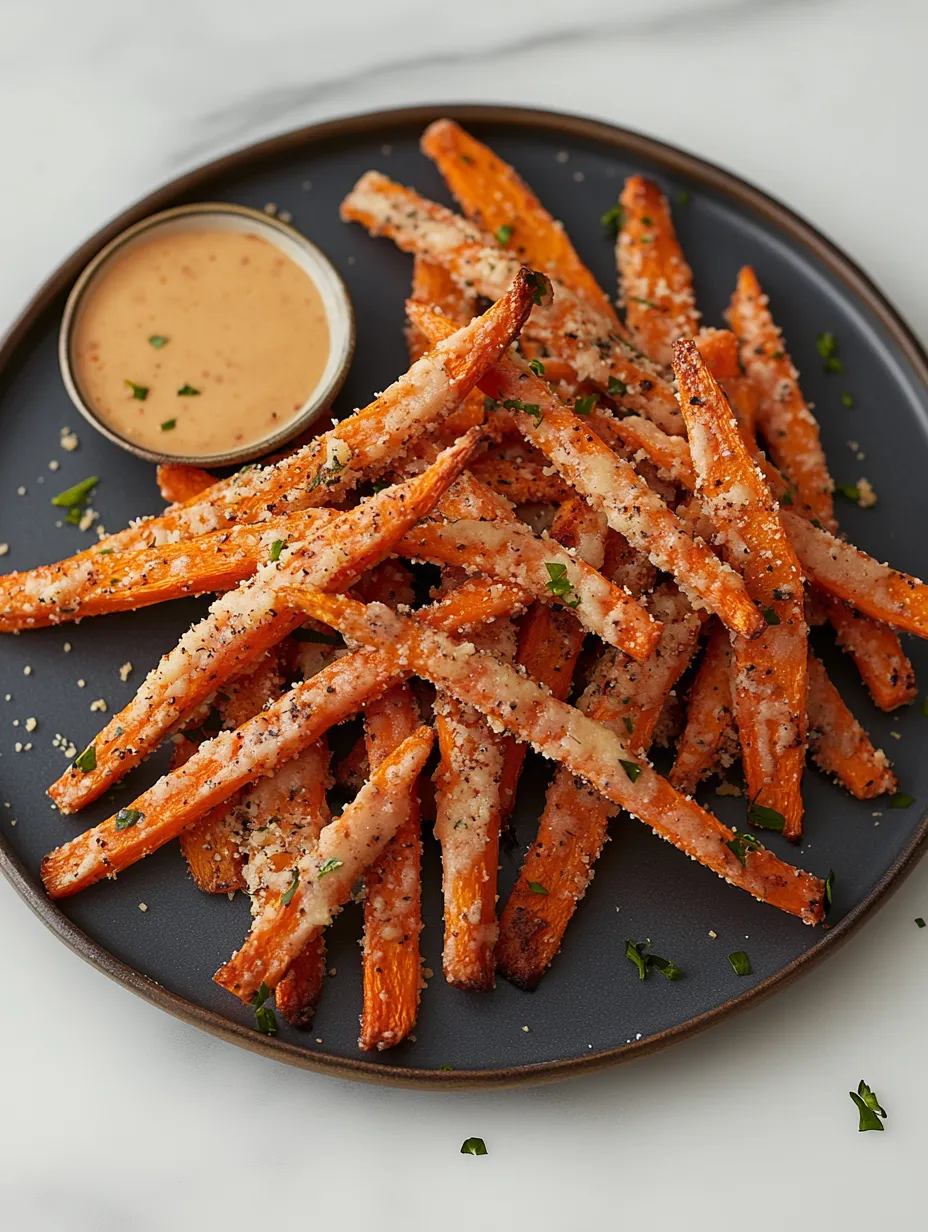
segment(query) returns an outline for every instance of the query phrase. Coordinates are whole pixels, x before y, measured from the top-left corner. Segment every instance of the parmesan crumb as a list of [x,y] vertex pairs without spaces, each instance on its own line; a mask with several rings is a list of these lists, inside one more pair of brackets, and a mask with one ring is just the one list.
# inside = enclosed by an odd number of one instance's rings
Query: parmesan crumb
[[716,788],[716,795],[723,797],[727,796],[734,797],[738,797],[742,796],[742,790],[735,784],[731,783],[724,779]]
[[870,482],[865,478],[860,478],[857,483],[858,495],[857,504],[862,508],[867,508],[871,507],[877,503],[877,496]]
[[530,1032],[530,1028],[527,1024],[522,1026],[522,1031],[526,1033]]
[[334,977],[337,973],[337,968],[333,967],[329,969],[327,973],[330,977]]
[[25,496],[27,491],[24,486],[19,486],[17,489],[17,495],[21,496]]
[[279,211],[277,216],[279,220],[285,223],[289,223],[292,222],[292,215],[290,211],[284,210]]
[[86,683],[82,677],[77,680],[77,686],[80,688],[84,688]]
[[133,669],[133,666],[131,662],[125,662],[119,669],[120,680],[125,682]]
[[138,906],[139,910],[143,912],[147,912],[148,908],[147,904],[143,903],[139,903]]
[[4,556],[8,554],[9,551],[9,547],[8,543],[0,543],[0,556]]
[[578,170],[573,173],[573,177],[574,181],[579,183],[585,181],[585,175],[582,171]]
[[90,712],[107,712],[107,704],[105,700],[100,698],[92,702],[90,706]]
[[64,653],[70,653],[72,649],[72,644],[69,642],[65,642],[63,645],[63,649]]
[[37,720],[33,716],[26,719],[24,726],[27,732],[31,733],[35,731],[37,726]]
[[31,676],[33,668],[29,665],[25,665],[23,669],[23,674],[26,676]]
[[274,202],[268,202],[263,206],[263,211],[270,216],[276,216],[278,207]]
[[555,157],[557,162],[562,164],[566,163],[569,159],[569,152],[561,150],[557,153]]
[[60,462],[56,459],[51,459],[48,464],[48,469],[53,472],[57,471],[60,467]]
[[708,932],[709,937],[713,939],[717,939],[718,934],[715,930],[711,929]]
[[76,434],[67,427],[63,427],[60,433],[60,445],[68,452],[74,452],[79,446],[79,440]]

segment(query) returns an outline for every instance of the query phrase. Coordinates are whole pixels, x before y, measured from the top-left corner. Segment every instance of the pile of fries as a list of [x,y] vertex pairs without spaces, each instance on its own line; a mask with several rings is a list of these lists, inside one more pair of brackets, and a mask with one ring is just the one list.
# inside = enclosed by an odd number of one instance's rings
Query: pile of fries
[[[175,742],[172,769],[125,808],[46,855],[41,874],[53,900],[79,892],[178,838],[196,884],[210,894],[246,889],[254,906],[250,934],[214,979],[267,1020],[269,996],[289,1023],[308,1028],[323,986],[326,926],[364,880],[362,1050],[391,1048],[414,1028],[421,988],[420,825],[433,814],[443,865],[445,979],[461,989],[491,989],[497,972],[531,989],[551,962],[591,878],[611,820],[622,809],[728,882],[812,925],[824,920],[830,886],[769,852],[754,834],[729,829],[691,798],[698,783],[742,758],[751,826],[801,837],[806,754],[858,799],[896,791],[894,772],[840,697],[807,641],[808,621],[831,622],[879,706],[890,711],[916,695],[897,630],[928,637],[928,586],[864,555],[837,534],[830,478],[813,416],[753,270],[741,270],[724,329],[700,329],[691,278],[662,192],[638,175],[627,180],[616,216],[621,319],[562,230],[511,167],[451,121],[433,123],[421,141],[462,209],[459,215],[372,171],[345,198],[341,214],[415,256],[407,325],[412,367],[374,401],[280,460],[219,480],[192,467],[161,468],[169,508],[60,563],[2,577],[2,630],[15,631],[216,591],[212,605],[49,791],[61,813],[74,813],[98,798],[167,739]],[[497,917],[497,854],[529,746],[557,763],[538,829],[511,896]],[[338,817],[329,815],[329,728],[362,713],[365,737],[336,771],[357,792]],[[697,660],[669,779],[653,770],[648,750],[669,729],[675,685]],[[441,566],[441,585],[418,608],[406,560]],[[434,794],[421,780],[437,734]]]

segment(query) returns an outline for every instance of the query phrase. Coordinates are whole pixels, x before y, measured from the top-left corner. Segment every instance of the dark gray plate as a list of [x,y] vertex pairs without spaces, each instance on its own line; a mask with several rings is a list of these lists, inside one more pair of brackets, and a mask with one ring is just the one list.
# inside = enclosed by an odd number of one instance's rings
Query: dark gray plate
[[[193,888],[174,843],[119,878],[52,907],[36,876],[42,853],[112,810],[106,800],[75,822],[50,808],[43,789],[66,765],[52,738],[61,731],[82,748],[100,725],[89,703],[102,696],[114,710],[204,605],[185,602],[4,640],[0,668],[0,863],[11,882],[51,929],[82,956],[155,1004],[228,1039],[296,1064],[374,1081],[472,1087],[549,1079],[629,1058],[694,1032],[781,986],[830,951],[896,886],[924,847],[928,768],[918,744],[928,721],[915,709],[887,717],[874,709],[850,666],[826,643],[822,650],[848,702],[896,764],[902,785],[918,802],[906,811],[851,800],[812,770],[806,774],[807,832],[798,853],[773,835],[769,845],[817,874],[837,873],[832,929],[814,931],[734,890],[629,819],[618,820],[591,890],[567,933],[564,949],[534,995],[502,983],[492,995],[464,994],[434,976],[423,996],[417,1038],[386,1054],[360,1057],[356,1045],[360,1000],[358,908],[348,908],[330,932],[333,969],[310,1036],[285,1028],[271,1041],[253,1031],[253,1015],[210,981],[212,974],[243,938],[248,915],[244,896],[211,898]],[[706,322],[718,324],[741,263],[755,265],[818,413],[833,472],[839,482],[868,476],[881,499],[873,511],[841,506],[848,535],[869,552],[915,574],[928,573],[928,546],[915,518],[928,472],[928,362],[904,325],[861,273],[808,225],[734,176],[656,142],[590,120],[496,107],[444,107],[350,118],[289,134],[230,156],[170,184],[114,221],[58,270],[13,329],[0,352],[0,536],[11,545],[3,566],[20,569],[67,555],[89,541],[73,527],[57,528],[51,495],[92,473],[103,477],[94,502],[110,530],[160,508],[151,468],[120,451],[81,422],[62,388],[56,361],[56,332],[66,292],[86,261],[118,231],[151,211],[194,200],[227,200],[259,207],[273,201],[332,257],[349,286],[357,310],[358,350],[340,402],[342,413],[365,403],[407,366],[401,325],[411,262],[394,248],[338,221],[338,203],[358,175],[372,165],[443,200],[448,198],[437,173],[416,149],[423,125],[439,115],[454,115],[511,161],[565,226],[605,288],[614,285],[613,255],[598,223],[628,173],[641,170],[690,199],[675,212]],[[501,895],[506,895],[538,816],[547,771],[532,760],[514,824],[520,847],[502,857]],[[427,965],[440,973],[441,919],[437,850],[430,838],[426,847],[424,952]],[[687,972],[683,981],[639,980],[624,956],[625,938],[648,938]],[[824,375],[814,341],[824,329],[837,334],[845,374]],[[744,826],[744,801],[712,798],[711,805],[728,822]],[[755,974],[736,978],[726,956],[747,949]],[[78,425],[81,449],[70,455],[59,448],[59,429]],[[158,756],[132,777],[139,791],[164,767]],[[926,647],[911,645],[917,670],[928,671]],[[12,722],[37,717],[31,736]],[[117,669],[128,660],[135,668],[124,684]],[[854,394],[854,410],[841,405],[844,389]],[[14,753],[16,740],[33,742],[30,752]]]

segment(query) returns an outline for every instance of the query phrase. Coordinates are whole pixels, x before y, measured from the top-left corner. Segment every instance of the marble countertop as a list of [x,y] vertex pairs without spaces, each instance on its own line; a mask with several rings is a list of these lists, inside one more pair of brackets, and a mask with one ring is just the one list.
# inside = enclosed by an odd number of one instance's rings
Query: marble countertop
[[[7,993],[1,1028],[5,1111],[0,1128],[0,1206],[10,1224],[41,1232],[153,1232],[177,1228],[249,1229],[264,1220],[370,1222],[373,1205],[385,1230],[501,1228],[529,1219],[534,1228],[736,1229],[914,1227],[928,1130],[928,1076],[920,1063],[925,1016],[928,937],[912,920],[928,913],[928,866],[922,865],[860,935],[814,974],[762,1006],[664,1054],[592,1079],[532,1090],[446,1096],[367,1087],[295,1071],[216,1041],[136,1000],[70,955],[0,883],[0,946]],[[928,19],[923,0],[550,0],[468,0],[461,13],[417,0],[332,6],[288,0],[260,8],[239,0],[163,0],[156,6],[124,0],[0,0],[0,142],[5,190],[0,196],[0,331],[58,262],[102,222],[177,172],[251,140],[314,120],[373,108],[436,101],[516,102],[589,114],[666,139],[736,171],[810,218],[864,267],[923,338],[928,337],[923,224],[928,178],[924,157],[924,56]],[[886,1134],[859,1135],[847,1090],[864,1076],[891,1112]],[[461,1140],[482,1135],[491,1153],[481,1160],[459,1155]]]

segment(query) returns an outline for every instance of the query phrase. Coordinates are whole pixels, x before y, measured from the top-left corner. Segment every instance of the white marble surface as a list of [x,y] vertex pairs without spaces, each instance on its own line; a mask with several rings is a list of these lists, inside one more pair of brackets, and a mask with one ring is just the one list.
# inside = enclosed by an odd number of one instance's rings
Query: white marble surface
[[[923,1227],[921,1172],[928,1135],[928,1076],[923,1062],[928,942],[912,918],[928,912],[928,866],[921,867],[862,934],[815,974],[754,1011],[670,1052],[598,1078],[530,1091],[442,1096],[376,1089],[297,1072],[234,1049],[169,1018],[78,962],[33,919],[5,884],[0,885],[0,943],[5,995],[0,1027],[4,1113],[0,1121],[0,1208],[3,1225],[41,1232],[150,1232],[179,1228],[251,1229],[267,1220],[393,1229],[502,1227],[672,1229]],[[924,0],[705,0],[467,0],[457,21],[449,4],[285,1],[267,7],[223,0],[0,0],[0,329],[6,326],[54,264],[101,222],[177,171],[251,139],[310,120],[380,106],[439,100],[517,101],[589,113],[655,134],[731,167],[814,220],[872,274],[924,338],[928,333],[923,217],[928,196],[923,61],[928,25]],[[886,1134],[859,1135],[847,1091],[863,1075],[891,1113]],[[462,1157],[459,1143],[471,1133],[486,1137],[488,1158]]]

